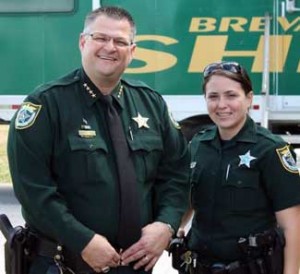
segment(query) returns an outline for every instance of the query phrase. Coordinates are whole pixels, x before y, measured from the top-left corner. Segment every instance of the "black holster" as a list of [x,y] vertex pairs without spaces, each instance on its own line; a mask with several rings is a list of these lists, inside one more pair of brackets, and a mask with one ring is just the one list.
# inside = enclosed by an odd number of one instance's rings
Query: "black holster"
[[181,271],[184,272],[183,263],[184,261],[183,254],[188,250],[187,245],[187,241],[185,237],[181,238],[174,238],[171,242],[169,246],[169,256],[171,253],[172,257],[172,267],[177,270],[181,272]]
[[28,274],[31,261],[32,260],[31,247],[34,243],[30,240],[34,238],[29,235],[28,230],[22,226],[12,227],[10,222],[6,215],[2,214],[0,217],[0,229],[4,236],[6,240],[4,247],[5,261],[5,270],[6,274]]
[[238,243],[241,250],[245,257],[244,261],[247,265],[249,274],[283,274],[284,262],[284,248],[285,242],[283,232],[279,228],[275,228],[268,231],[251,236],[247,238],[240,238]]
[[266,258],[266,262],[268,270],[268,274],[281,274],[283,273],[284,263],[284,253],[285,239],[283,233],[280,229],[275,229],[276,237],[275,237],[273,246],[269,251],[265,258]]

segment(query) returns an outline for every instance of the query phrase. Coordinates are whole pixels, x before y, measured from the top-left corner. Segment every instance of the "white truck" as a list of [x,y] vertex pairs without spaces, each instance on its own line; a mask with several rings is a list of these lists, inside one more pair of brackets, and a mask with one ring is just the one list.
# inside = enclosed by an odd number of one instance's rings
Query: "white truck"
[[80,58],[77,45],[85,14],[90,10],[102,5],[120,5],[131,11],[136,21],[138,29],[136,40],[138,46],[133,62],[126,71],[126,76],[143,80],[162,94],[168,103],[176,120],[180,120],[190,116],[199,115],[199,120],[206,118],[206,110],[201,91],[201,79],[203,68],[209,63],[220,60],[235,60],[247,68],[254,84],[255,99],[250,113],[256,122],[270,129],[275,133],[283,135],[289,142],[300,145],[300,15],[296,0],[239,0],[175,0],[145,0],[141,1],[119,0],[54,0],[50,1],[28,0],[11,0],[0,3],[0,21],[1,31],[0,54],[0,73],[1,77],[0,88],[0,120],[9,121],[26,95],[36,86],[59,76],[80,65]]

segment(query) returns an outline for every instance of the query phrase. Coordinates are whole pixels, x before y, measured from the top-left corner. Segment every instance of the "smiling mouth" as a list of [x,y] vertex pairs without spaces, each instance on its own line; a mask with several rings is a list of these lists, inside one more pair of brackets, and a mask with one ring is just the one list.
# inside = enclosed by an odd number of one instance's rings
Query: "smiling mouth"
[[117,61],[117,59],[113,57],[105,56],[97,56],[101,59],[104,60],[113,61]]
[[226,118],[231,116],[231,114],[229,113],[217,113],[218,117],[222,118]]

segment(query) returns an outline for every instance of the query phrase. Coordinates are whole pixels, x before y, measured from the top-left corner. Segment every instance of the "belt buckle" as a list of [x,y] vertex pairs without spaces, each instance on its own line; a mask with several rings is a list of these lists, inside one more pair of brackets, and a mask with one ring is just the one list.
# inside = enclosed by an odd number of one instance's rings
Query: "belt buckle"
[[212,263],[211,269],[211,273],[214,274],[226,274],[227,272],[226,265],[222,263],[214,263],[213,265]]

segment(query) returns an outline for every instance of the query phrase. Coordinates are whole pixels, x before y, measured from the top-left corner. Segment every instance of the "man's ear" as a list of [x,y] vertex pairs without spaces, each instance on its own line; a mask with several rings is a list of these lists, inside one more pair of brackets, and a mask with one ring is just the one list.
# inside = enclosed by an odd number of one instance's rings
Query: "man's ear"
[[79,45],[79,49],[82,50],[86,41],[85,36],[82,32],[79,37],[79,43],[78,41]]

